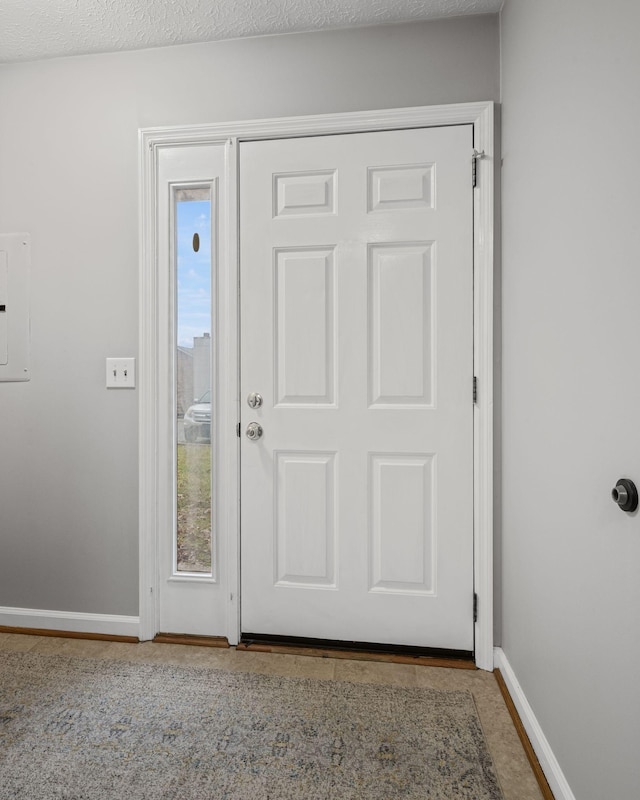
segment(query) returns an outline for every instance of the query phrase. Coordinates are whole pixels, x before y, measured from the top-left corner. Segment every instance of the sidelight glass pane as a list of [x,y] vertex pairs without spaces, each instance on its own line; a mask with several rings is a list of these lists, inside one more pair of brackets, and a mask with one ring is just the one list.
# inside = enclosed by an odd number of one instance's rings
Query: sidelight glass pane
[[175,552],[176,556],[175,571],[182,573],[212,574],[212,477],[211,473],[212,423],[212,283],[211,232],[212,208],[210,187],[175,190],[176,312],[176,359],[177,465],[177,515]]

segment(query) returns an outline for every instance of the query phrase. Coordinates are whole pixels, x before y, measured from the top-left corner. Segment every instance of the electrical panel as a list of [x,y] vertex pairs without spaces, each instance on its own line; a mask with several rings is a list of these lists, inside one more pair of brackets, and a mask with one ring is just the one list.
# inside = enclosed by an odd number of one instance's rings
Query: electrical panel
[[28,234],[0,234],[0,382],[9,381],[30,381],[29,362],[30,326],[29,292],[30,242]]

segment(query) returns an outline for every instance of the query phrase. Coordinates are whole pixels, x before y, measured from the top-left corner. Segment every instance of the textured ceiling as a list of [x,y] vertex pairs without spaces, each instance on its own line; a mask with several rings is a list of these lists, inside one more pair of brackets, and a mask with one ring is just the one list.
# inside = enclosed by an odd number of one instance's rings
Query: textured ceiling
[[0,0],[0,63],[88,53],[135,49],[272,34],[412,21],[468,14],[496,13],[504,0]]

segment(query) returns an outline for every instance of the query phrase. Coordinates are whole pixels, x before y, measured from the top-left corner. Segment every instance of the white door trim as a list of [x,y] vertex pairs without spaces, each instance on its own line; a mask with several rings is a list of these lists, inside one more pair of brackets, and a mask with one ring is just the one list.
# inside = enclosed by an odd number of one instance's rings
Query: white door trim
[[478,162],[478,179],[474,197],[474,372],[478,380],[477,402],[474,408],[474,582],[479,605],[475,631],[475,658],[478,668],[493,670],[493,271],[494,249],[494,104],[489,102],[259,120],[180,127],[142,129],[139,134],[140,170],[139,390],[140,572],[140,639],[151,639],[158,630],[158,566],[157,562],[158,492],[157,436],[160,422],[158,412],[158,360],[157,327],[158,289],[156,275],[156,183],[157,155],[160,148],[227,141],[228,248],[226,262],[221,262],[220,289],[229,318],[220,321],[227,334],[220,362],[221,389],[228,402],[220,428],[226,432],[220,441],[222,463],[226,464],[223,518],[227,522],[221,534],[225,539],[226,564],[220,566],[226,577],[229,598],[226,635],[230,643],[237,643],[240,631],[239,604],[239,451],[235,425],[238,418],[238,275],[237,142],[244,140],[463,124],[474,125],[474,147],[485,155]]

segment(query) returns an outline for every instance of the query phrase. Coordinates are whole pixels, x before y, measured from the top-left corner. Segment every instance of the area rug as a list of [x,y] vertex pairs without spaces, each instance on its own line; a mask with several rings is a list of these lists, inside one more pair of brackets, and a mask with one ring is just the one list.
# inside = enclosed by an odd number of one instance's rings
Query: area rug
[[32,800],[329,800],[503,800],[471,694],[462,692],[279,677],[186,666],[156,665],[22,653],[0,653],[0,799]]

